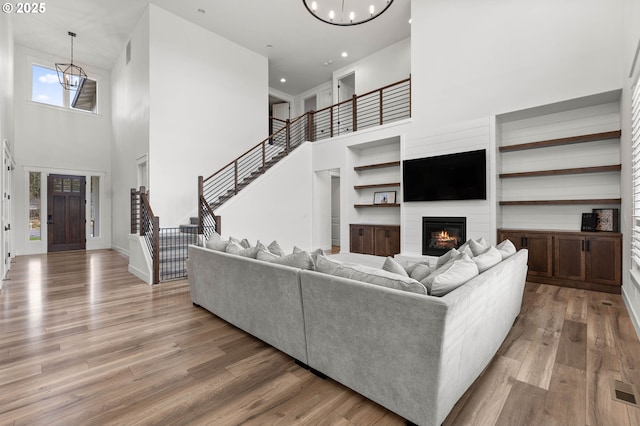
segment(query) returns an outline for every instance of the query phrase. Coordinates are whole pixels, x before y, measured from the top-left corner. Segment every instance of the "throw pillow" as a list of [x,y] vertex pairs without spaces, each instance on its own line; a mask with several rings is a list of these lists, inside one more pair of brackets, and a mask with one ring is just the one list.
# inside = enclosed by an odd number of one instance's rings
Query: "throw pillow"
[[485,241],[483,237],[481,239],[477,240],[470,240],[469,243],[469,247],[474,256],[476,256],[486,251],[486,250],[489,246],[489,244]]
[[422,281],[431,296],[442,296],[459,287],[479,273],[477,265],[466,253],[462,258],[447,263],[435,271]]
[[465,253],[462,252],[455,248],[453,248],[443,255],[439,257],[436,263],[436,268],[438,268],[452,261],[459,259],[463,257]]
[[435,268],[436,267],[431,267],[425,264],[418,264],[409,275],[412,278],[418,281],[422,281],[432,273],[434,272]]
[[207,248],[218,251],[226,251],[227,246],[230,242],[226,240],[215,241],[217,240],[208,239],[205,244]]
[[335,274],[336,270],[342,266],[343,262],[333,259],[327,257],[323,255],[321,256],[317,256],[316,263],[316,271],[323,273],[332,275]]
[[303,250],[296,246],[294,246],[293,249],[292,253],[299,253],[303,251]]
[[270,262],[272,263],[279,264],[293,267],[302,269],[313,270],[315,269],[315,264],[310,254],[306,251],[302,251],[298,253],[293,253],[285,256],[277,257]]
[[317,257],[320,256],[324,256],[324,251],[321,249],[319,248],[314,251],[310,253],[312,260],[313,258],[314,265],[317,260]]
[[258,247],[245,248],[238,243],[230,241],[226,248],[226,252],[228,253],[251,258],[256,259],[258,251]]
[[208,241],[220,241],[222,240],[221,235],[214,231],[209,237],[207,240]]
[[502,261],[502,257],[500,253],[496,247],[491,246],[483,252],[473,257],[473,261],[475,262],[478,267],[479,273],[481,273],[494,266]]
[[267,248],[269,252],[278,256],[282,256],[286,254],[285,253],[280,246],[277,241],[274,240]]
[[503,260],[507,258],[516,253],[516,248],[512,242],[508,239],[507,239],[502,242],[496,246],[501,255]]
[[391,257],[387,257],[382,267],[383,270],[400,275],[406,277],[410,276],[409,275],[403,267],[392,258]]
[[281,256],[278,256],[274,254],[267,250],[258,250],[256,257],[256,259],[269,262],[277,259]]
[[248,240],[245,238],[240,241],[240,245],[244,248],[250,248],[252,247]]
[[344,264],[337,269],[333,275],[356,280],[376,285],[421,294],[427,294],[425,286],[419,282],[409,277],[405,277],[381,269],[360,265]]

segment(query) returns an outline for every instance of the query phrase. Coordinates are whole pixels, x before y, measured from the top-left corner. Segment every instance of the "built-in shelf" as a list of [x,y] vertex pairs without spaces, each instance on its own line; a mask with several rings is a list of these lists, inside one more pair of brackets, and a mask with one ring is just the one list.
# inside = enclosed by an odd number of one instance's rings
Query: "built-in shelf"
[[501,206],[530,205],[590,205],[594,204],[605,205],[610,205],[621,204],[621,198],[613,198],[611,199],[583,199],[561,200],[543,200],[509,201],[499,201]]
[[574,174],[599,173],[606,172],[615,172],[621,170],[621,164],[615,165],[599,166],[575,168],[547,170],[512,173],[504,173],[499,175],[500,178],[510,178],[529,177],[552,176]]
[[541,141],[521,144],[503,146],[499,147],[499,152],[506,152],[524,150],[542,148],[588,142],[620,138],[621,134],[620,130],[590,134],[581,135],[550,140]]
[[390,187],[397,187],[401,186],[399,182],[395,182],[393,183],[381,183],[377,184],[361,185],[356,185],[355,184],[354,189],[358,190],[363,189],[377,188]]
[[374,164],[359,166],[355,166],[354,169],[356,171],[360,171],[373,169],[391,167],[395,167],[400,166],[400,161],[393,161],[395,162],[390,162]]
[[373,207],[377,208],[384,207],[400,207],[400,204],[396,203],[389,203],[387,204],[355,204],[354,207],[357,208],[364,208]]

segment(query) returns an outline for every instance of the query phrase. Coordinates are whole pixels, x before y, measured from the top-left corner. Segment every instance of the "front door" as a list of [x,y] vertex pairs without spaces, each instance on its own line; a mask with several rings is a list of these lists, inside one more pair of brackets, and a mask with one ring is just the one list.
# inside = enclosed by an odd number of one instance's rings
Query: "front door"
[[86,249],[86,242],[85,238],[86,230],[85,202],[86,186],[85,176],[59,175],[48,175],[48,212],[47,216],[48,234],[48,251],[81,250]]

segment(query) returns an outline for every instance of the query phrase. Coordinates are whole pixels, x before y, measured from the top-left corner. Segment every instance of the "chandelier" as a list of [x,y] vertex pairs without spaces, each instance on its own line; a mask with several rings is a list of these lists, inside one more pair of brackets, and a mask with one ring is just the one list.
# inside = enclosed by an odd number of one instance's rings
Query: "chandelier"
[[309,0],[303,0],[304,5],[313,16],[322,21],[329,24],[341,26],[348,26],[361,24],[370,21],[381,15],[393,2],[393,0],[317,0],[313,1]]
[[71,38],[71,58],[70,63],[56,63],[55,65],[59,81],[65,90],[71,90],[78,89],[87,77],[87,75],[81,67],[73,64],[73,40],[76,36],[76,34],[72,32],[68,32],[68,34]]

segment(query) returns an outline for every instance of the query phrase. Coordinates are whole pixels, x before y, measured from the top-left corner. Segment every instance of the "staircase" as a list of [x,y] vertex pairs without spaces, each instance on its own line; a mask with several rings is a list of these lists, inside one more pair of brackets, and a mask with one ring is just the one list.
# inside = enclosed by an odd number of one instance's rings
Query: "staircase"
[[175,228],[160,228],[159,233],[159,265],[160,281],[182,278],[186,276],[186,260],[188,253],[188,245],[193,244],[197,244],[199,240],[197,218],[191,218],[191,223]]

